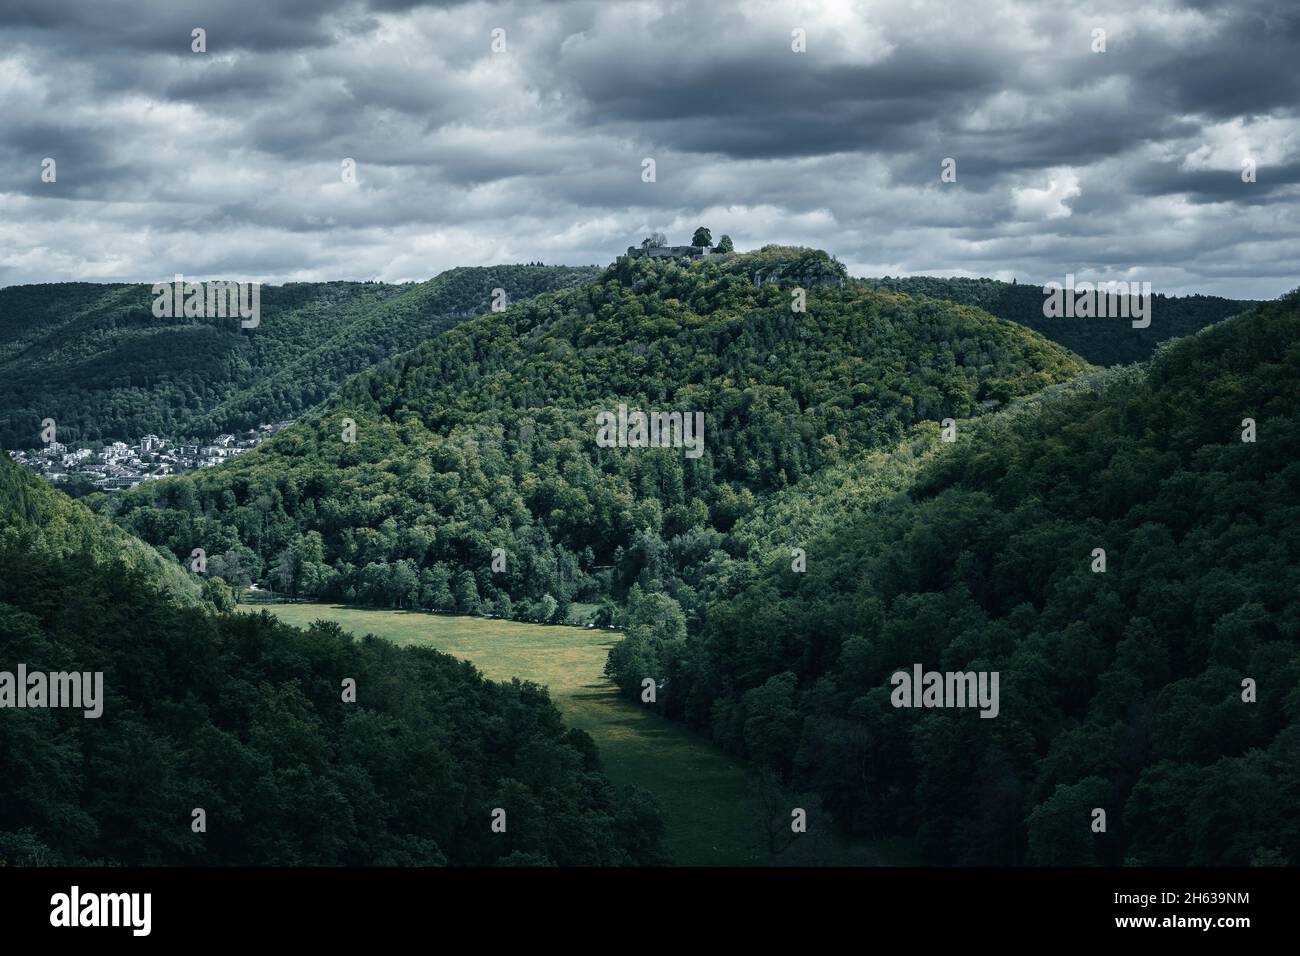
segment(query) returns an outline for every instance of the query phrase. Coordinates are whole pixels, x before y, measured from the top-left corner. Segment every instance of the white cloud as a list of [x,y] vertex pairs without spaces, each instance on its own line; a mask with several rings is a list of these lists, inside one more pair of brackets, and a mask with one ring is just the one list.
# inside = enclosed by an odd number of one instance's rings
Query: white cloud
[[1073,214],[1068,202],[1082,194],[1079,177],[1073,169],[1061,168],[1049,171],[1047,184],[1043,189],[1030,186],[1012,188],[1012,203],[1016,216],[1021,219],[1036,220],[1047,220],[1067,218]]

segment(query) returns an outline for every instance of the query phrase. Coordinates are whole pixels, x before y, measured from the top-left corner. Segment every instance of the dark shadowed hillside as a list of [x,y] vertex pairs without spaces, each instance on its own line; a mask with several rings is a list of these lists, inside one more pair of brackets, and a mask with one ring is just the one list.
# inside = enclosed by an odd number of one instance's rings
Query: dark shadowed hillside
[[[1151,366],[1093,374],[1028,399],[1010,411],[962,425],[951,446],[922,431],[896,452],[841,468],[781,494],[734,535],[749,546],[713,568],[717,596],[690,632],[648,627],[631,634],[611,655],[611,672],[630,693],[647,673],[673,688],[658,705],[771,771],[791,793],[815,789],[838,825],[861,834],[915,834],[935,862],[983,864],[1249,865],[1300,862],[1300,484],[1300,295],[1294,294],[1160,349]],[[941,671],[1000,672],[1001,704],[996,720],[965,710],[915,710],[891,706],[891,675],[918,665]],[[806,550],[806,573],[792,569],[790,544]],[[1094,807],[1109,815],[1105,834],[1088,827]],[[1255,441],[1243,441],[1247,418],[1254,421]]]
[[[662,823],[653,801],[639,790],[616,791],[606,780],[590,737],[566,728],[545,690],[528,683],[488,682],[470,665],[426,648],[401,648],[374,638],[355,640],[330,623],[299,631],[265,616],[225,614],[169,596],[175,565],[160,574],[158,560],[118,558],[113,551],[150,551],[0,456],[0,637],[5,669],[101,673],[100,716],[87,718],[83,709],[5,706],[0,731],[0,865],[350,865],[539,864],[618,865],[661,862]],[[498,806],[508,812],[506,833],[492,832],[492,813]],[[355,701],[343,699],[344,681],[355,681]]]
[[242,330],[236,318],[154,318],[151,286],[74,283],[9,287],[0,292],[0,446],[36,447],[43,418],[54,418],[64,443],[110,438],[129,439],[148,433],[201,436],[293,417],[327,398],[345,378],[491,308],[493,289],[504,289],[510,301],[582,283],[599,274],[597,269],[533,266],[452,269],[424,283],[401,285],[335,282],[262,287],[260,325]]
[[1099,366],[1126,364],[1147,360],[1160,342],[1191,334],[1208,325],[1251,308],[1254,302],[1199,295],[1175,297],[1153,294],[1150,327],[1134,328],[1129,320],[1110,318],[1048,318],[1043,315],[1044,294],[1040,285],[1014,284],[991,279],[945,278],[920,276],[861,280],[873,287],[975,306],[996,316],[1025,325]]

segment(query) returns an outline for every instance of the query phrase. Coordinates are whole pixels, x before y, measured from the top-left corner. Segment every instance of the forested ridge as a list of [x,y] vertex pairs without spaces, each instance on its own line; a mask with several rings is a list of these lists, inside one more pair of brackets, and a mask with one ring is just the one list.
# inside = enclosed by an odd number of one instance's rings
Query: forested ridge
[[[1150,326],[1135,329],[1129,319],[1103,318],[1050,318],[1043,315],[1044,294],[1042,285],[1003,282],[987,278],[914,276],[876,278],[860,280],[874,288],[976,306],[998,317],[1025,325],[1099,366],[1129,364],[1149,359],[1160,342],[1192,334],[1202,328],[1249,309],[1257,303],[1206,295],[1170,296],[1158,293],[1151,295]],[[1055,280],[1064,283],[1064,276]]]
[[[1012,410],[963,425],[953,446],[921,436],[865,470],[871,481],[822,480],[813,499],[802,485],[778,497],[744,535],[757,543],[749,561],[717,569],[724,586],[691,630],[643,626],[611,654],[610,672],[630,694],[647,673],[668,685],[656,705],[771,771],[791,793],[814,790],[838,824],[861,834],[916,834],[930,860],[971,864],[1294,865],[1300,856],[1300,551],[1300,293],[1161,348],[1150,367],[1092,374],[1029,399]],[[915,664],[947,671],[999,671],[1002,709],[994,721],[969,711],[897,709],[890,704],[890,676]],[[807,573],[793,572],[787,542],[807,550]],[[1108,812],[1108,831],[1094,834],[1087,824],[1095,807]],[[1244,701],[1246,678],[1258,684],[1258,701]],[[1094,571],[1095,547],[1106,551],[1105,573]],[[1255,442],[1241,440],[1247,418],[1257,425]]]
[[[668,590],[691,614],[706,597],[693,592],[709,562],[727,551],[727,531],[765,496],[869,449],[891,447],[919,423],[976,415],[1081,372],[1085,363],[1036,335],[972,309],[873,292],[847,280],[841,265],[820,251],[776,249],[687,265],[622,258],[596,283],[549,295],[468,322],[350,381],[324,409],[232,464],[97,500],[97,506],[142,538],[183,556],[200,546],[217,559],[212,571],[238,584],[260,578],[282,592],[382,605],[493,613],[533,620],[561,619],[571,601],[620,605],[633,585]],[[599,448],[593,418],[621,402],[647,410],[704,412],[704,456],[688,460],[680,449]],[[807,289],[807,312],[791,311],[793,289]],[[356,423],[356,441],[343,441],[345,419]],[[496,548],[506,552],[505,569],[491,567]]]
[[[304,631],[278,623],[269,615],[219,614],[209,602],[176,601],[170,570],[113,554],[115,548],[144,548],[0,457],[0,638],[6,669],[100,671],[103,675],[103,716],[88,720],[79,709],[5,709],[0,731],[0,865],[624,865],[662,862],[662,823],[652,798],[638,790],[615,791],[600,770],[599,755],[587,734],[566,728],[545,691],[532,683],[485,681],[471,665],[427,648],[400,648],[376,638],[356,639],[325,622]],[[491,828],[496,807],[507,811],[505,833]],[[343,702],[343,680],[355,680],[356,702]]]
[[[424,283],[321,282],[262,287],[263,323],[255,330],[240,330],[238,322],[223,318],[154,318],[150,286],[134,284],[58,283],[0,288],[0,445],[13,448],[38,446],[41,420],[55,418],[63,441],[130,440],[150,432],[196,438],[296,416],[329,398],[347,377],[408,350],[459,322],[489,310],[493,289],[504,288],[509,303],[594,280],[602,271],[594,267],[500,266],[451,269]],[[969,305],[1030,328],[1098,365],[1124,364],[1147,359],[1160,341],[1189,334],[1254,304],[1212,296],[1154,297],[1152,327],[1137,330],[1120,320],[1045,319],[1040,288],[988,279],[890,278],[854,280],[873,288]]]
[[401,285],[349,282],[292,283],[260,289],[261,320],[255,329],[242,329],[237,318],[155,318],[151,309],[154,298],[149,285],[69,283],[7,287],[0,296],[0,446],[37,447],[43,418],[54,418],[64,444],[107,439],[135,439],[147,433],[200,437],[294,417],[329,397],[343,379],[490,308],[494,288],[504,289],[510,301],[588,281],[599,273],[595,268],[501,266],[451,269],[426,282]]

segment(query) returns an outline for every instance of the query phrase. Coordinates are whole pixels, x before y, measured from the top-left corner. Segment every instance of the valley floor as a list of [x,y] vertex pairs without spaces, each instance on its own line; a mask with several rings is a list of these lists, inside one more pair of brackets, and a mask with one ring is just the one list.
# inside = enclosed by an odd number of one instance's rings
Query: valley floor
[[[511,621],[309,603],[242,605],[244,612],[269,611],[287,623],[304,627],[316,620],[332,620],[357,636],[372,634],[400,644],[424,644],[474,663],[491,680],[518,678],[546,685],[568,724],[589,733],[599,748],[607,775],[617,785],[638,785],[654,794],[665,818],[667,847],[677,865],[712,866],[768,865],[769,859],[759,821],[752,808],[744,764],[704,739],[618,696],[603,671],[608,649],[620,636],[607,630],[531,624]],[[836,865],[905,865],[916,862],[906,841],[852,842],[831,838],[819,842],[815,862]],[[788,857],[791,863],[814,861]]]
[[267,604],[242,606],[249,611],[267,609],[289,624],[304,626],[321,619],[334,621],[358,636],[369,633],[402,644],[426,644],[474,663],[489,679],[504,680],[516,677],[546,685],[568,724],[591,734],[601,753],[607,775],[617,786],[635,784],[653,793],[664,811],[668,849],[676,863],[687,865],[765,865],[768,856],[750,807],[744,766],[710,743],[617,696],[613,684],[602,674],[607,651],[619,635],[609,631],[402,611],[365,609],[323,604]]

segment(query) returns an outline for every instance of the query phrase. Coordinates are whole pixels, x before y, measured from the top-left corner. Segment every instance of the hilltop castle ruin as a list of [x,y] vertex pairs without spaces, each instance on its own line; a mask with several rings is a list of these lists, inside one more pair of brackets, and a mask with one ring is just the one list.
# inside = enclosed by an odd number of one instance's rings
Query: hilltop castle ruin
[[694,259],[713,254],[713,250],[708,247],[689,245],[679,246],[651,246],[647,247],[629,246],[626,255],[633,257],[646,257],[671,259],[680,258]]

